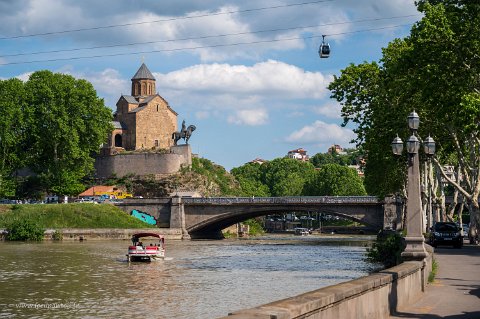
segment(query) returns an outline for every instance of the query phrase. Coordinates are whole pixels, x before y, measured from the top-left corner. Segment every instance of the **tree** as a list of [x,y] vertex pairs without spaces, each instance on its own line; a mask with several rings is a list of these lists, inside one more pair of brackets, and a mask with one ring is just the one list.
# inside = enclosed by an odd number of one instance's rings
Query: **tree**
[[270,196],[270,191],[268,187],[264,182],[263,174],[264,175],[263,165],[256,163],[247,163],[239,167],[231,169],[231,172],[235,177],[239,183],[242,190],[242,196],[251,196],[266,197]]
[[306,183],[304,194],[312,196],[358,196],[367,195],[362,180],[358,175],[355,169],[336,164],[325,164],[317,171],[313,175]]
[[[341,103],[344,123],[353,122],[357,125],[357,144],[362,145],[366,151],[367,157],[366,177],[365,181],[369,193],[380,194],[400,191],[405,182],[405,171],[401,161],[396,162],[390,155],[389,145],[396,133],[408,136],[406,124],[403,120],[414,108],[423,121],[418,136],[426,136],[430,134],[435,138],[438,148],[434,161],[443,177],[460,192],[470,207],[471,219],[470,237],[474,236],[480,220],[478,197],[480,190],[480,109],[480,43],[477,38],[480,31],[480,3],[476,1],[452,0],[443,0],[427,1],[418,1],[418,8],[425,16],[413,26],[409,37],[393,41],[383,51],[383,56],[379,64],[374,62],[352,65],[342,71],[342,75],[334,80],[329,87],[332,92],[332,97]],[[441,164],[455,164],[446,162],[454,157],[463,175],[459,183],[445,175]]]
[[344,149],[344,153],[340,154],[334,151],[329,150],[327,153],[318,153],[311,157],[309,161],[317,168],[321,167],[322,165],[329,164],[337,164],[345,166],[350,165],[356,165],[360,164],[359,159],[363,157],[361,150],[357,149]]
[[27,164],[40,178],[42,182],[49,191],[59,194],[71,195],[76,194],[84,189],[80,179],[92,172],[94,159],[92,155],[98,153],[101,144],[105,142],[109,133],[113,129],[111,125],[112,116],[111,111],[97,95],[95,90],[91,84],[85,80],[77,80],[71,76],[47,71],[39,71],[32,74],[25,84],[25,110],[26,124],[28,128],[25,146],[27,158]]
[[310,178],[314,171],[312,163],[299,161],[295,159],[285,158],[278,158],[264,164],[265,174],[265,183],[268,187],[272,196],[298,196],[303,195],[303,190],[305,182]]
[[15,182],[15,172],[23,166],[22,147],[23,141],[25,137],[25,130],[23,112],[24,103],[22,97],[24,93],[24,87],[23,82],[17,79],[0,81],[0,197],[14,196],[16,187]]

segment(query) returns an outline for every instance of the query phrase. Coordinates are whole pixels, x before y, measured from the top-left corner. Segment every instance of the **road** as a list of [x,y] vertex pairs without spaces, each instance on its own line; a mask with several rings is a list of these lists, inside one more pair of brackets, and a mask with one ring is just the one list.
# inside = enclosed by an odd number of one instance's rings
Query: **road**
[[436,248],[434,257],[438,264],[438,269],[435,281],[427,286],[425,293],[422,298],[415,303],[405,308],[399,310],[395,315],[389,318],[400,318],[404,319],[409,318],[434,319],[440,318],[455,319],[480,319],[480,246],[476,246],[465,244],[462,249],[457,249],[449,247],[440,247]]

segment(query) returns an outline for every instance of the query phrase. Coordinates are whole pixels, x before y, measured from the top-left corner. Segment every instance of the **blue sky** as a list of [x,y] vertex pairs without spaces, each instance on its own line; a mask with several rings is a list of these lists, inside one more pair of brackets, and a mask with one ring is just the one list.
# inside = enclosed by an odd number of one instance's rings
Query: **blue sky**
[[[329,97],[328,83],[349,64],[380,60],[382,48],[394,39],[407,36],[412,24],[421,18],[412,0],[270,0],[266,1],[126,0],[1,0],[0,8],[0,80],[15,77],[25,80],[34,71],[46,69],[89,80],[112,110],[121,94],[130,94],[130,80],[143,61],[157,78],[157,91],[179,115],[177,120],[196,125],[197,129],[190,140],[193,152],[231,169],[258,157],[268,160],[284,156],[290,150],[302,147],[311,155],[325,151],[334,143],[347,148],[353,136],[352,127],[341,128],[340,105]],[[318,49],[323,33],[331,47],[331,58],[319,59]]]

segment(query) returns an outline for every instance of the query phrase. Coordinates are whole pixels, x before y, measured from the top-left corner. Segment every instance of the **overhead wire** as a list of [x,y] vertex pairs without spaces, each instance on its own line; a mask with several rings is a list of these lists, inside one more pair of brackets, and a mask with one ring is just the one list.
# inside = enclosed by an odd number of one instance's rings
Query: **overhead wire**
[[294,40],[319,38],[325,36],[332,36],[356,33],[363,32],[367,32],[388,29],[409,26],[413,24],[404,24],[402,25],[398,25],[381,27],[359,30],[349,31],[337,33],[299,37],[295,37],[275,39],[233,43],[191,47],[168,49],[164,49],[145,51],[130,52],[96,55],[73,57],[27,61],[10,62],[6,63],[0,63],[0,66],[46,62],[68,61],[85,59],[120,56],[143,54],[148,54],[165,52],[188,51],[209,48],[224,47],[255,44],[279,42],[282,41],[292,41]]
[[300,29],[308,29],[325,26],[329,26],[349,24],[367,22],[405,18],[419,16],[419,14],[412,14],[410,15],[398,16],[383,18],[372,18],[348,21],[327,23],[318,25],[301,26],[285,28],[279,28],[266,30],[248,31],[236,33],[191,37],[176,39],[170,39],[154,41],[137,42],[122,44],[116,44],[100,46],[54,50],[29,52],[23,53],[5,54],[0,56],[1,57],[23,56],[30,55],[35,55],[51,53],[73,52],[75,51],[90,50],[120,47],[124,47],[140,45],[161,43],[182,41],[199,40],[232,36],[263,33],[295,30]]
[[162,19],[146,21],[127,23],[111,25],[93,27],[76,29],[56,31],[24,35],[11,36],[5,37],[0,37],[0,40],[7,40],[31,37],[46,36],[60,34],[88,31],[131,26],[154,23],[177,21],[178,20],[194,19],[198,18],[223,15],[239,13],[243,13],[266,10],[284,8],[290,7],[299,6],[328,2],[337,1],[335,0],[319,0],[315,1],[296,3],[264,7],[229,11],[212,13],[195,15],[180,17]]

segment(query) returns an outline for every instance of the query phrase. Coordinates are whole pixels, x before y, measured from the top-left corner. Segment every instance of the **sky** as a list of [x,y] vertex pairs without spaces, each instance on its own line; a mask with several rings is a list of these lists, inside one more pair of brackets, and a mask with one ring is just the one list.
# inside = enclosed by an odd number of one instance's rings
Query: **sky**
[[[178,124],[185,120],[187,125],[194,124],[197,128],[189,141],[193,152],[230,170],[257,158],[269,160],[285,156],[289,150],[304,148],[310,156],[326,152],[333,143],[345,147],[355,147],[350,142],[355,137],[350,124],[342,128],[341,107],[337,101],[330,98],[329,83],[349,65],[381,60],[383,48],[394,39],[408,36],[412,25],[422,17],[411,0],[268,0],[262,1],[172,0],[0,0],[0,80],[16,77],[26,81],[31,73],[40,70],[64,73],[90,81],[105,104],[114,111],[116,103],[122,94],[130,95],[131,79],[143,61],[156,78],[157,91],[178,114]],[[323,34],[331,49],[331,57],[320,59],[318,53]]]

